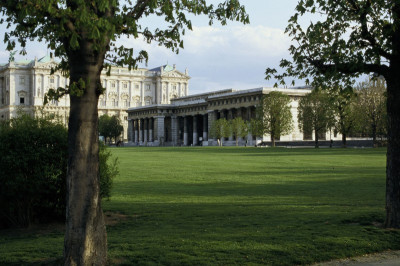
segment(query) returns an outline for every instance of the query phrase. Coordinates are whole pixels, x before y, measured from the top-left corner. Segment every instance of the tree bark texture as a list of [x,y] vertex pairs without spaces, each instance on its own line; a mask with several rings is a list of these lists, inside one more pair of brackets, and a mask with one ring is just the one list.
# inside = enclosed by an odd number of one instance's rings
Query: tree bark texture
[[105,223],[101,205],[99,179],[99,167],[98,104],[100,77],[103,62],[101,56],[95,55],[84,47],[73,55],[69,56],[70,70],[70,84],[77,82],[81,79],[85,81],[85,87],[83,96],[70,95],[70,109],[68,143],[69,147],[69,156],[67,178],[67,191],[66,230],[64,244],[64,265],[105,265],[107,261],[107,239]]
[[394,79],[387,79],[387,103],[388,125],[388,141],[387,156],[386,200],[386,219],[385,226],[388,228],[400,228],[400,79],[397,71],[400,71],[400,66],[396,72],[391,75]]

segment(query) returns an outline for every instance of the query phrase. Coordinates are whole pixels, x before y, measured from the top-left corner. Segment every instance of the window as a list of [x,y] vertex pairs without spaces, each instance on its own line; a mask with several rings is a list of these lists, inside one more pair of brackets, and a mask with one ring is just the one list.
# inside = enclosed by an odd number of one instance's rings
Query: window
[[150,89],[150,84],[147,84],[146,86],[146,90],[149,91]]
[[23,77],[21,76],[19,80],[19,84],[22,85],[26,84],[25,83],[25,77]]
[[50,77],[49,80],[50,83],[53,84],[54,84],[55,80],[54,77]]
[[114,88],[115,88],[116,85],[115,82],[111,82],[111,87]]
[[137,84],[135,84],[135,89],[138,90],[139,89],[139,85]]
[[128,100],[124,100],[124,107],[129,107],[129,105]]
[[20,97],[20,104],[23,105],[25,104],[25,100],[24,97]]
[[123,88],[127,89],[126,88],[128,87],[126,82],[123,83]]

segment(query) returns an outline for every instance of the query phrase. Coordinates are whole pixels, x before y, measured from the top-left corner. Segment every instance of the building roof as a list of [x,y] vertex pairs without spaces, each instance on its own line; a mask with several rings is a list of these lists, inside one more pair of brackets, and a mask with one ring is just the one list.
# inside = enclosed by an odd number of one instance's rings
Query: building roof
[[160,66],[149,70],[150,71],[161,72],[161,70],[164,72],[169,72],[174,70],[174,67],[167,64],[167,65]]

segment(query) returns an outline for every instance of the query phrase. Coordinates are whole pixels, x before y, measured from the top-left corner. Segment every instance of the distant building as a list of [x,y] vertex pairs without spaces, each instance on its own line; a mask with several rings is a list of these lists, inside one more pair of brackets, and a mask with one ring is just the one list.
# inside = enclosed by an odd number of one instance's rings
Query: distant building
[[[124,139],[127,140],[127,133],[128,123],[126,109],[133,107],[140,107],[148,105],[170,104],[171,100],[180,97],[184,97],[188,95],[188,83],[190,78],[187,71],[183,72],[178,71],[175,66],[167,65],[148,70],[141,68],[133,70],[118,67],[112,68],[110,76],[107,76],[105,70],[102,74],[101,78],[103,87],[106,89],[104,94],[100,96],[98,108],[99,108],[99,116],[105,114],[118,116],[124,127]],[[53,101],[43,107],[43,101],[45,93],[51,88],[66,87],[69,83],[69,79],[63,76],[59,71],[50,76],[50,71],[57,63],[50,56],[46,56],[40,59],[35,59],[30,61],[12,62],[6,64],[0,65],[0,119],[9,119],[16,116],[17,109],[21,108],[32,113],[37,114],[41,110],[58,115],[63,122],[67,125],[69,113],[69,97],[68,95],[57,101]]]
[[[297,110],[299,99],[312,91],[306,88],[276,89],[278,88],[257,88],[248,90],[240,90],[236,91],[231,89],[195,95],[186,96],[171,100],[171,104],[155,104],[146,106],[129,108],[127,112],[129,124],[128,129],[128,140],[133,145],[157,146],[161,145],[172,146],[189,146],[194,145],[213,146],[217,145],[217,140],[210,135],[211,127],[214,121],[221,118],[232,119],[236,117],[242,117],[246,122],[255,117],[256,106],[259,104],[262,97],[272,91],[279,91],[289,96],[291,100],[290,104],[292,115],[294,121],[293,130],[289,135],[280,136],[280,141],[296,141],[309,140],[313,139],[312,131],[305,134],[299,131],[297,119]],[[266,135],[261,137],[255,136],[250,131],[247,137],[238,140],[239,145],[254,145],[264,141],[270,141],[270,136]],[[330,131],[320,137],[320,140],[331,139],[338,139],[340,136],[330,136]],[[225,145],[235,145],[236,142],[233,135],[224,141]]]

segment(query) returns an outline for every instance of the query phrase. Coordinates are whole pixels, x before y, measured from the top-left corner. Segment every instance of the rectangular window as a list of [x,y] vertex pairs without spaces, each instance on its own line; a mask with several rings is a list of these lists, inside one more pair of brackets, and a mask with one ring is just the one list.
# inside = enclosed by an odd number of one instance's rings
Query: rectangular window
[[146,86],[146,90],[149,91],[150,89],[150,85],[148,83]]
[[25,103],[24,97],[20,97],[20,104],[22,105],[26,104]]
[[55,81],[54,77],[50,77],[49,82],[52,84],[54,84]]
[[111,82],[111,87],[114,88],[115,88],[116,85],[115,82]]
[[25,83],[25,77],[20,77],[19,81],[20,85],[24,85]]
[[124,83],[123,84],[123,88],[127,88],[128,87],[126,82]]

